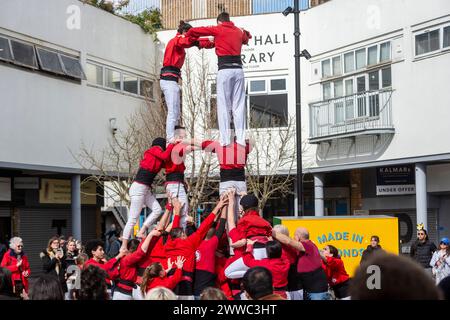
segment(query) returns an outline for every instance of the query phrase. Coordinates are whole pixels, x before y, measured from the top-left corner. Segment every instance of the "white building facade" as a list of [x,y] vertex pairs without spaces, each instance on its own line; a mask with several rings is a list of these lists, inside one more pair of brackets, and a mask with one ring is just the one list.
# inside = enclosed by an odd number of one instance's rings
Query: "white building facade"
[[[450,64],[450,2],[442,0],[434,0],[426,3],[416,0],[411,1],[365,0],[360,1],[334,0],[303,12],[300,16],[301,47],[311,54],[311,60],[302,59],[301,68],[302,134],[307,147],[303,156],[305,215],[387,214],[399,216],[402,252],[408,252],[411,241],[415,239],[416,224],[424,223],[433,240],[450,234],[450,148],[448,119],[450,115],[450,93],[448,87]],[[250,31],[254,37],[242,51],[247,88],[248,125],[250,132],[252,112],[258,114],[258,106],[264,106],[264,115],[268,115],[263,130],[283,130],[283,119],[295,116],[295,91],[293,17],[279,13],[231,18],[235,24]],[[212,49],[207,54],[212,84],[217,71],[215,54]],[[158,33],[163,46],[176,33],[172,30]],[[215,25],[215,19],[191,21],[192,26]],[[288,198],[283,205],[294,215],[293,198]],[[197,49],[191,49],[195,56]],[[274,126],[273,118],[278,120]]]
[[105,217],[101,212],[103,198],[95,195],[102,193],[93,183],[81,184],[92,172],[79,164],[77,158],[83,145],[94,152],[99,152],[107,147],[113,136],[113,129],[126,129],[128,117],[147,104],[145,98],[154,99],[155,63],[156,48],[151,36],[143,32],[140,27],[114,15],[76,0],[19,0],[3,2],[0,12],[0,134],[0,229],[1,241],[6,241],[12,235],[21,235],[33,267],[39,266],[39,251],[46,247],[48,239],[55,234],[72,235],[85,241],[101,236]]

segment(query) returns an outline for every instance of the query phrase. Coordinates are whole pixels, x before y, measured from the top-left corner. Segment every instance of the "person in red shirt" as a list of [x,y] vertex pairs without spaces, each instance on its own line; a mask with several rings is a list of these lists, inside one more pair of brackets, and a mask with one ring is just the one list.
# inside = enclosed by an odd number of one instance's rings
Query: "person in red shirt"
[[[153,263],[158,262],[162,264],[165,269],[168,267],[167,262],[167,256],[165,250],[165,245],[168,239],[171,228],[178,228],[180,224],[180,214],[183,206],[180,201],[176,198],[170,198],[166,206],[166,209],[156,228],[161,232],[161,235],[152,238],[151,250],[148,250],[146,256],[142,259],[138,265],[137,274],[137,278],[136,282],[139,286],[142,282],[142,278],[144,274],[146,268]],[[174,215],[172,222],[170,226],[170,218],[172,211]]]
[[217,26],[201,27],[191,28],[186,34],[187,37],[214,36],[215,47],[218,58],[217,89],[217,113],[220,135],[220,142],[223,147],[231,144],[230,133],[231,112],[232,112],[237,141],[240,145],[245,146],[246,113],[245,96],[245,82],[241,56],[242,45],[247,44],[251,36],[249,32],[243,29],[236,27],[230,19],[230,15],[226,12],[221,12],[217,18]]
[[328,283],[331,288],[334,292],[336,299],[350,300],[349,291],[349,276],[345,269],[344,264],[340,256],[337,248],[331,245],[327,245],[321,252],[322,262],[322,266],[327,276]]
[[175,126],[179,120],[180,116],[180,87],[177,80],[181,79],[181,69],[184,63],[186,54],[185,49],[195,46],[199,48],[213,48],[215,43],[207,39],[199,39],[198,37],[186,36],[187,31],[193,26],[181,20],[177,32],[177,34],[167,44],[165,50],[163,64],[160,75],[160,86],[164,96],[168,110],[166,122],[166,131],[167,139],[170,143],[174,137]]
[[297,278],[304,291],[304,300],[329,300],[330,296],[328,290],[328,285],[325,272],[322,267],[322,260],[318,248],[309,238],[309,233],[307,229],[303,227],[298,227],[295,232],[294,236],[295,240],[289,237],[279,233],[274,233],[274,237],[283,244],[289,245],[298,251],[297,270]]
[[[246,267],[245,273],[248,269],[259,266],[267,268],[272,274],[273,285],[275,293],[286,299],[287,298],[288,282],[288,276],[290,265],[288,260],[282,256],[282,246],[280,242],[276,241],[270,241],[266,243],[267,258],[256,260],[252,254],[254,241],[252,240],[247,240],[247,249],[242,259]],[[231,273],[227,274],[228,277],[232,278],[235,276]],[[240,272],[237,276],[241,277]]]
[[[168,270],[165,270],[161,263],[156,262],[146,268],[140,289],[143,296],[145,297],[146,293],[152,289],[158,287],[164,287],[168,289],[173,290],[182,279],[182,271],[184,263],[186,259],[180,256],[178,256],[175,262],[168,261]],[[176,268],[174,272],[171,276],[168,276],[168,271],[172,269],[172,264],[176,264]]]
[[[254,140],[246,140],[243,146],[236,141],[226,146],[222,146],[219,141],[207,140],[200,142],[194,139],[191,142],[206,152],[216,153],[220,168],[219,196],[231,190],[235,190],[236,203],[239,204],[241,197],[247,193],[247,189],[245,175],[245,168],[249,153],[253,150]],[[238,217],[238,208],[236,205],[235,210],[235,221]]]
[[196,256],[195,278],[194,285],[194,295],[199,297],[203,290],[208,287],[214,287],[216,279],[216,252],[221,238],[225,230],[227,212],[226,207],[223,207],[217,228],[215,227],[210,228],[206,236],[205,240],[202,241],[195,254]]
[[[184,173],[186,169],[184,162],[186,155],[196,148],[191,145],[182,144],[180,143],[175,146],[172,153],[172,157],[164,162],[166,178],[165,188],[169,197],[178,199],[183,205],[183,209],[180,216],[181,220],[180,222],[182,228],[186,228],[186,221],[189,210],[189,203],[185,186],[185,177]],[[180,126],[175,126],[175,138],[178,140],[184,140],[186,137],[186,131],[184,127]]]
[[[294,248],[282,242],[282,250],[283,248],[282,256],[286,258],[290,263],[290,267],[288,277],[288,294],[290,300],[303,300],[303,289],[300,283],[297,278],[297,269],[298,251]],[[289,238],[289,231],[286,226],[280,224],[273,226],[273,238],[277,239],[277,234],[282,234]]]
[[193,279],[195,268],[195,253],[204,238],[221,211],[222,208],[228,204],[228,197],[221,197],[221,198],[212,212],[201,224],[195,232],[188,237],[182,228],[173,228],[170,232],[169,239],[166,244],[166,255],[174,261],[179,256],[185,257],[186,261],[183,268],[183,278],[177,286],[174,291],[183,300],[193,300]]
[[[151,231],[144,241],[141,243],[136,239],[132,239],[128,244],[128,253],[119,261],[119,279],[113,295],[113,300],[142,300],[143,298],[136,284],[137,274],[137,266],[140,261],[144,259],[147,253],[151,248],[150,246],[152,238],[160,236],[161,232],[156,228]],[[154,246],[155,241],[153,241]]]
[[[240,206],[242,215],[235,226],[229,214],[228,218],[229,236],[234,244],[242,240],[249,239],[256,241],[253,251],[253,254],[256,259],[262,259],[267,257],[266,254],[265,244],[272,235],[272,228],[269,222],[260,216],[258,199],[253,195],[245,195],[240,202]],[[234,192],[234,191],[229,192],[231,198]]]
[[11,273],[11,278],[15,295],[19,296],[23,294],[23,290],[27,295],[29,287],[28,279],[31,272],[29,263],[28,259],[23,250],[23,242],[21,238],[17,237],[10,238],[10,248],[4,255],[1,262],[1,267],[7,268]]
[[116,265],[120,259],[126,254],[122,250],[117,256],[113,258],[108,261],[105,259],[104,244],[101,240],[91,240],[86,243],[85,249],[87,254],[90,259],[84,263],[83,268],[86,269],[89,265],[93,265],[98,267],[102,269],[107,273],[108,277],[106,278],[108,291],[111,296],[111,289],[113,285],[113,278],[115,278]]
[[162,138],[157,138],[153,140],[151,148],[145,151],[143,159],[141,160],[139,169],[133,182],[129,190],[129,194],[131,203],[128,216],[128,220],[123,231],[121,251],[126,251],[128,241],[131,237],[133,228],[135,225],[144,205],[151,209],[152,213],[148,216],[136,237],[144,238],[146,229],[153,224],[158,219],[162,212],[161,207],[151,190],[152,184],[156,176],[162,168],[165,161],[169,159],[175,144],[169,144],[166,149],[166,139]]

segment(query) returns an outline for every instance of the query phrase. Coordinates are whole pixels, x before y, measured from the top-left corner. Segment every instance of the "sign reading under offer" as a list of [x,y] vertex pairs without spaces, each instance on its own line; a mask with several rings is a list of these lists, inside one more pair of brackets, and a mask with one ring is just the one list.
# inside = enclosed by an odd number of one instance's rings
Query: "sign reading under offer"
[[413,165],[403,165],[399,166],[379,167],[377,169],[377,178],[376,195],[398,195],[415,194],[415,173]]

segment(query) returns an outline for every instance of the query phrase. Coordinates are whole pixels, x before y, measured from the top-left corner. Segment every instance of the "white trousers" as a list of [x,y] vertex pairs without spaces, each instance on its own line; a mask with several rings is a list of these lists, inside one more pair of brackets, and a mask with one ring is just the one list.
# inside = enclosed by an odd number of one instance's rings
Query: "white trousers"
[[220,142],[223,147],[231,143],[230,132],[231,113],[233,116],[234,126],[236,137],[236,142],[244,146],[246,145],[245,140],[246,118],[245,91],[245,82],[243,69],[239,68],[240,69],[223,69],[218,71],[217,76],[217,111],[218,123],[220,134]]
[[183,183],[179,182],[177,183],[170,183],[166,184],[166,192],[170,193],[172,197],[177,197],[182,204],[184,204],[181,215],[180,220],[180,226],[184,229],[186,226],[186,220],[188,215],[189,209],[189,204],[187,194]]
[[176,81],[160,80],[160,86],[164,96],[168,110],[166,122],[166,130],[167,142],[174,138],[175,124],[176,126],[180,118],[180,87]]
[[137,288],[133,288],[132,295],[128,295],[115,290],[114,293],[112,300],[143,300],[142,294],[140,289],[139,287]]
[[219,195],[221,195],[229,190],[233,188],[236,190],[235,197],[235,222],[237,223],[239,212],[239,206],[241,198],[241,194],[242,192],[247,193],[247,189],[246,182],[244,181],[227,181],[223,182],[219,182]]
[[151,191],[150,187],[146,185],[137,182],[133,182],[130,188],[129,193],[130,198],[131,202],[127,223],[125,226],[123,233],[123,239],[130,239],[132,232],[133,228],[135,225],[144,205],[152,210],[151,214],[145,220],[144,224],[147,228],[151,226],[158,219],[162,212],[161,206]]
[[[243,258],[239,258],[239,259],[230,264],[225,270],[225,276],[230,279],[239,279],[243,277],[246,272],[250,268],[244,263]],[[268,257],[267,256],[266,249],[264,248],[254,248],[253,251],[253,255],[256,261],[257,260],[261,260]]]
[[288,296],[288,300],[304,300],[303,293],[303,289],[299,290],[287,292]]

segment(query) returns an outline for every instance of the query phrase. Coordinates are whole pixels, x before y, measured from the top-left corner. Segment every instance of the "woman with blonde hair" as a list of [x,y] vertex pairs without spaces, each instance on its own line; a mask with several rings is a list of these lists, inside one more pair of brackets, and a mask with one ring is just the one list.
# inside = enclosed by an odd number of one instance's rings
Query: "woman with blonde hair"
[[145,300],[177,300],[177,296],[170,290],[164,287],[155,287],[148,292],[145,297]]
[[64,252],[60,245],[60,238],[55,236],[50,238],[48,242],[47,248],[40,253],[40,257],[42,261],[44,273],[51,275],[57,278],[60,283],[64,293],[67,292],[67,286],[65,276],[67,266],[66,263]]

